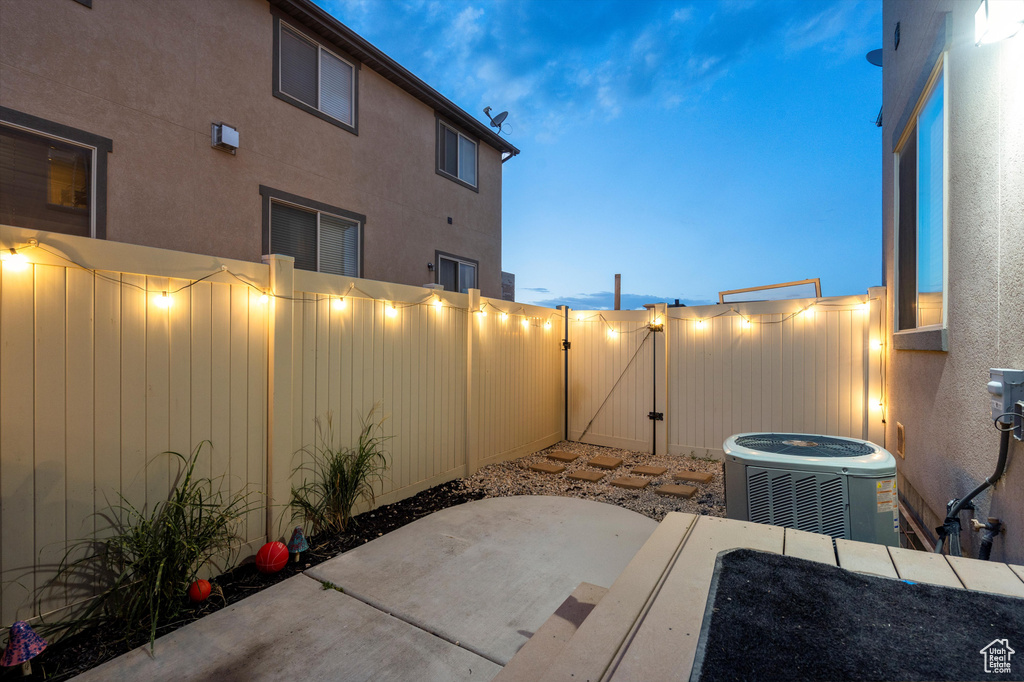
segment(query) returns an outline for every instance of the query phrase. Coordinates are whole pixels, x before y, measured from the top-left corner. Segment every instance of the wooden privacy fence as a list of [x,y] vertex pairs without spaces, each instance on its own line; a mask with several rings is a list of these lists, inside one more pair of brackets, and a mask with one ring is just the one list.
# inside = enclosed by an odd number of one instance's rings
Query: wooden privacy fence
[[731,434],[754,431],[814,433],[861,438],[884,445],[884,418],[882,325],[885,289],[878,287],[861,296],[671,308],[660,304],[650,311],[573,311],[568,315],[569,361],[569,437],[589,443],[664,453],[722,457],[722,443]]
[[189,452],[204,439],[213,442],[201,455],[201,473],[219,479],[226,492],[254,491],[264,504],[244,519],[242,556],[289,529],[290,515],[285,508],[304,447],[314,444],[314,418],[333,414],[335,445],[353,445],[361,421],[375,405],[381,404],[391,468],[377,499],[381,505],[469,473],[482,465],[527,454],[559,441],[563,432],[560,312],[462,294],[294,270],[290,258],[272,256],[259,264],[0,226],[0,248],[15,247],[30,260],[25,266],[7,260],[0,265],[0,618],[5,624],[68,606],[68,594],[48,594],[38,609],[33,597],[74,542],[103,534],[103,512],[122,497],[133,505],[150,506],[166,498],[179,467],[165,451]]

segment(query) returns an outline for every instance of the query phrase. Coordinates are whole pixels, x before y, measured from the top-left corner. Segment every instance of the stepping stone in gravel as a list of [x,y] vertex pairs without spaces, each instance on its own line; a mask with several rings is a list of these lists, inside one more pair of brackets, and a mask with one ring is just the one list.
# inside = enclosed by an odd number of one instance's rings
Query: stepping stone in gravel
[[550,474],[555,474],[560,473],[565,470],[565,466],[546,462],[539,462],[529,466],[529,469],[538,472]]
[[562,451],[554,451],[547,454],[547,458],[558,461],[565,462],[571,462],[578,458],[580,455]]
[[637,466],[632,469],[631,473],[647,476],[659,476],[667,472],[667,467],[642,465],[643,466]]
[[678,484],[668,484],[657,487],[655,491],[658,495],[686,498],[691,498],[697,491],[697,487]]
[[713,474],[704,472],[683,471],[673,475],[673,479],[676,480],[687,481],[699,483],[710,483],[713,479]]
[[567,478],[592,482],[596,482],[604,478],[606,474],[602,473],[582,470],[567,474]]
[[589,466],[606,469],[615,469],[622,465],[623,461],[622,459],[603,455],[599,455],[591,459],[588,463]]
[[610,482],[611,485],[623,488],[640,490],[644,488],[649,484],[650,480],[634,477],[623,477],[611,480]]

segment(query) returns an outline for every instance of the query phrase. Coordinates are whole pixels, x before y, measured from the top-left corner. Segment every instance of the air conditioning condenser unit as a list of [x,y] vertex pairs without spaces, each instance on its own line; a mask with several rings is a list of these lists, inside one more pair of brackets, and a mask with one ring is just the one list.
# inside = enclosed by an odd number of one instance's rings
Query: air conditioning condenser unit
[[726,502],[727,517],[786,527],[843,538],[892,546],[899,546],[899,525],[897,501],[895,459],[888,451],[869,441],[812,434],[764,433],[745,433],[731,436],[724,442]]

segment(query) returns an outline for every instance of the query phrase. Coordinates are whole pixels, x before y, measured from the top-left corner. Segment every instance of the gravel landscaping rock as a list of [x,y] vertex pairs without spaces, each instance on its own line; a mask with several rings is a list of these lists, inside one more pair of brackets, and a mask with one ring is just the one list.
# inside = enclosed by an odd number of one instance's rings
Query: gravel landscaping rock
[[[676,511],[725,517],[725,504],[722,461],[675,455],[654,456],[648,453],[563,441],[530,456],[484,467],[474,475],[460,481],[467,491],[489,497],[520,495],[543,495],[568,496],[614,504],[632,510],[659,521],[669,512]],[[694,483],[699,491],[690,499],[667,497],[656,493],[660,486],[674,483],[673,474],[685,471],[705,472],[714,475],[710,483]],[[630,490],[609,485],[612,479],[629,476],[634,466],[659,466],[667,469],[664,474],[647,478],[651,483],[642,490]],[[553,461],[547,458],[548,453],[558,451],[581,455],[577,459],[564,463],[565,471],[554,475],[530,470],[530,465]],[[591,458],[600,455],[623,459],[623,464],[612,472],[587,465]],[[590,471],[607,475],[596,483],[573,479],[569,475],[580,471]]]

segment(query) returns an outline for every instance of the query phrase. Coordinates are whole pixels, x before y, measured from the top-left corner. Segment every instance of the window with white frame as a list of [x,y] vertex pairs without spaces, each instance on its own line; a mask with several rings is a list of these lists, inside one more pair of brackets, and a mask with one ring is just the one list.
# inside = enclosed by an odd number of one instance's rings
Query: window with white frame
[[477,261],[439,252],[437,252],[438,283],[442,285],[446,291],[451,291],[463,293],[468,293],[469,289],[478,288],[477,279],[477,271],[478,265]]
[[353,64],[285,23],[276,21],[275,39],[277,60],[275,64],[275,96],[289,102],[353,132],[356,125],[356,70]]
[[361,230],[366,217],[342,209],[303,199],[261,186],[261,192],[264,197],[265,224],[264,253],[286,255],[295,258],[294,268],[355,277],[361,276]]
[[0,224],[88,237],[105,238],[106,200],[106,156],[112,149],[112,140],[0,106]]
[[946,109],[944,57],[939,62],[901,137],[896,150],[896,225],[895,236],[897,305],[896,328],[900,331],[929,327],[941,327],[945,322],[945,284],[946,264],[945,251]]
[[438,172],[475,189],[477,185],[477,143],[468,137],[447,124],[438,120],[438,153],[437,168]]

